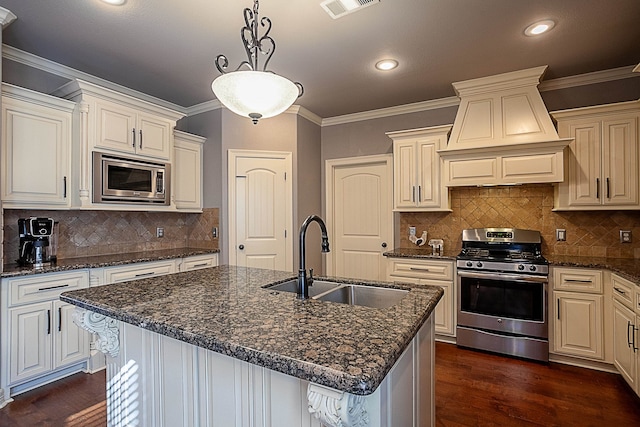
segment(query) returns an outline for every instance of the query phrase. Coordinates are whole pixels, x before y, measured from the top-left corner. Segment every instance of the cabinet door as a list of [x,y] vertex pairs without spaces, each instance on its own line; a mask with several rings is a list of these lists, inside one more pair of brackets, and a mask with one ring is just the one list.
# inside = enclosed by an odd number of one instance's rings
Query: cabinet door
[[637,116],[631,115],[603,121],[603,182],[602,199],[604,205],[638,205],[638,163]]
[[136,134],[136,111],[128,109],[118,104],[102,100],[96,102],[96,118],[97,120],[95,146],[127,153],[135,153],[138,137]]
[[23,307],[14,308],[9,310],[10,314],[10,382],[14,384],[20,381],[49,372],[51,370],[52,326],[51,312],[52,304],[48,302],[28,305]]
[[3,123],[2,154],[3,169],[2,184],[2,199],[6,206],[14,205],[39,207],[43,208],[49,206],[57,207],[70,205],[67,194],[70,177],[70,164],[71,126],[72,116],[71,111],[66,112],[56,109],[3,97],[2,114]]
[[53,322],[52,333],[55,337],[53,346],[54,350],[53,370],[57,368],[87,359],[89,356],[89,333],[76,325],[73,321],[72,315],[75,310],[75,306],[59,301],[54,301],[52,314],[54,317]]
[[172,127],[170,122],[161,118],[141,113],[138,113],[137,117],[136,133],[136,153],[142,155],[150,157],[168,160],[170,157],[171,137]]
[[602,360],[604,355],[603,346],[603,295],[582,294],[573,292],[554,292],[554,323],[555,339],[554,348],[555,352],[597,360]]
[[614,319],[613,323],[614,345],[614,364],[623,377],[632,388],[636,389],[636,357],[637,347],[635,323],[635,313],[614,299],[613,306]]
[[564,136],[573,137],[574,141],[569,144],[567,184],[559,184],[568,186],[568,206],[592,206],[601,204],[603,184],[601,180],[601,158],[602,154],[601,127],[601,122],[597,120],[575,120],[559,124],[559,133]]
[[417,167],[418,171],[418,180],[417,203],[419,207],[440,207],[441,202],[440,197],[440,175],[439,159],[437,152],[439,140],[435,136],[432,140],[422,140],[417,143],[417,151],[419,155]]
[[421,279],[420,284],[436,286],[443,288],[444,292],[443,296],[437,305],[434,312],[435,332],[444,335],[454,336],[456,327],[455,314],[456,310],[455,307],[454,286],[453,282],[433,281]]
[[410,142],[394,142],[394,201],[395,208],[411,208],[416,207],[416,178],[417,174],[416,167],[416,143],[412,141]]
[[173,197],[177,209],[189,209],[202,210],[202,144],[176,140],[174,148],[174,159],[172,189]]

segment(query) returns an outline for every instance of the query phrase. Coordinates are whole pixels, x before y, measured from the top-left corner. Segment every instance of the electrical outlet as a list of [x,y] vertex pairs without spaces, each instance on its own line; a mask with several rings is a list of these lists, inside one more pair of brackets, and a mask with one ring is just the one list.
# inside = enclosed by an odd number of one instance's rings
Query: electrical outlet
[[156,231],[156,235],[159,239],[160,238],[164,237],[164,228],[162,227],[157,227]]
[[410,226],[409,229],[409,235],[411,236],[415,236],[416,234],[416,227]]
[[218,229],[217,227],[213,227],[212,230],[212,236],[213,238],[217,238],[218,236]]
[[559,241],[566,241],[566,229],[556,229],[556,240]]
[[623,243],[631,243],[632,241],[632,231],[630,230],[620,230],[620,242]]

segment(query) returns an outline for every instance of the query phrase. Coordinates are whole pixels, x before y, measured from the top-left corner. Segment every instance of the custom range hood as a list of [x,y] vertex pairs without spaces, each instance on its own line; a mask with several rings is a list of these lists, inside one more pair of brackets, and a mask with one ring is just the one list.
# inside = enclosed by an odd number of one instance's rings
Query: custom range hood
[[446,186],[492,185],[510,185],[515,184],[561,182],[564,176],[563,151],[572,139],[560,139],[537,88],[547,66],[534,68],[466,81],[453,83],[454,88],[461,100],[447,148],[438,152],[443,160],[443,181]]

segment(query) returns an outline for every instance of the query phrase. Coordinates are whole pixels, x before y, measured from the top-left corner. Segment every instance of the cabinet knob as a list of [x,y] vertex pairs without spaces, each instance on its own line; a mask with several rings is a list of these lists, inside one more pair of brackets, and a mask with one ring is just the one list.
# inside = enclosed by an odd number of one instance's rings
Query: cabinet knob
[[244,245],[242,244],[237,247],[241,250],[244,250]]
[[386,248],[387,246],[387,244],[388,243],[384,242],[381,244],[382,248]]

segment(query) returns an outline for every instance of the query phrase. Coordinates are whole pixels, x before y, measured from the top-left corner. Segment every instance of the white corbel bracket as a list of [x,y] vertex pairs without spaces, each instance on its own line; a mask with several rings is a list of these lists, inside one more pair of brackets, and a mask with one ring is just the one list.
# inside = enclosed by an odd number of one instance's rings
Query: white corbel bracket
[[366,399],[364,396],[359,396],[329,388],[313,383],[309,383],[307,392],[308,404],[308,411],[328,427],[369,427],[369,418],[365,407]]
[[112,357],[116,357],[120,351],[119,332],[117,321],[104,315],[100,314],[80,308],[76,308],[73,314],[73,321],[80,327],[92,333],[97,334],[98,338],[95,342],[95,348],[103,353]]

